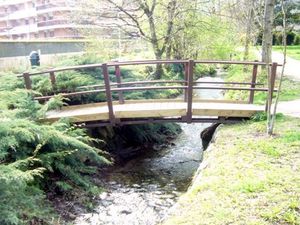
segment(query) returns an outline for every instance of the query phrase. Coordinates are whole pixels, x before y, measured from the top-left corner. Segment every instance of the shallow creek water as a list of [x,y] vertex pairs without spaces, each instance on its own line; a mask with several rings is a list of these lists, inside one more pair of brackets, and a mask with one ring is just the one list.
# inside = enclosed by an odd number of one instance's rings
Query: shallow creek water
[[[75,224],[80,225],[151,225],[159,223],[167,216],[170,209],[177,200],[179,196],[185,192],[190,184],[191,180],[201,161],[203,152],[200,136],[201,131],[211,124],[205,124],[198,123],[194,124],[180,124],[183,132],[175,139],[171,145],[165,148],[157,150],[152,150],[140,157],[130,160],[124,165],[117,166],[104,177],[104,186],[106,191],[100,195],[99,205],[95,209],[93,213],[82,214],[75,220]],[[222,98],[223,95],[221,91],[213,90],[196,90],[197,97],[215,99]],[[199,79],[199,81],[222,81],[221,78],[204,77]]]

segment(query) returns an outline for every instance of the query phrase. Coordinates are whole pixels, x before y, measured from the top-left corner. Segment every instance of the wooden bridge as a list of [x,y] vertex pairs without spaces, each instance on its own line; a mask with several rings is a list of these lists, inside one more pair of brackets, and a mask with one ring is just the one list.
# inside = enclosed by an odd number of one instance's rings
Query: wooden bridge
[[[106,102],[66,106],[58,110],[49,111],[46,115],[46,120],[51,121],[55,121],[61,118],[72,118],[74,122],[84,122],[86,126],[90,127],[112,125],[167,122],[184,122],[188,123],[199,122],[217,122],[228,123],[251,117],[255,113],[264,111],[270,107],[268,103],[264,106],[253,105],[255,92],[266,92],[270,103],[272,101],[276,77],[277,63],[267,64],[262,62],[220,61],[180,60],[145,60],[143,61],[109,62],[109,63],[85,65],[53,69],[39,72],[27,73],[20,74],[24,79],[26,89],[32,89],[32,76],[49,75],[50,80],[54,90],[57,83],[56,78],[56,74],[63,71],[93,68],[102,68],[103,83],[82,87],[78,87],[78,91],[70,93],[60,93],[63,97],[68,97],[93,94],[98,93],[105,93],[106,97]],[[183,65],[184,75],[184,80],[153,80],[126,82],[122,82],[120,67],[144,65],[155,65],[157,64],[178,64]],[[228,82],[198,81],[194,80],[194,66],[197,64],[238,65],[252,67],[252,75],[249,79],[249,82]],[[193,93],[196,89],[248,91],[249,95],[248,101],[240,101],[201,99],[194,97]],[[164,90],[167,89],[175,89],[183,91],[183,97],[174,99],[156,99],[134,100],[125,100],[123,93],[150,90]],[[258,69],[259,66],[269,67],[271,71],[267,84],[257,83]],[[108,69],[112,67],[114,68],[116,79],[115,83],[111,82]],[[46,101],[58,93],[53,92],[53,95],[34,97],[40,101]],[[113,100],[112,93],[117,93],[118,99]],[[206,84],[201,86],[197,84]]]

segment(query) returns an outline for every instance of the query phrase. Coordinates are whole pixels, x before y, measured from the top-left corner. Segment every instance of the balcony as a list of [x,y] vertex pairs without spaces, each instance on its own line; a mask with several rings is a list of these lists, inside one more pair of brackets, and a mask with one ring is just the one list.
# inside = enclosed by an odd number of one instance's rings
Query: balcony
[[6,32],[10,29],[12,28],[6,27],[0,27],[0,33]]
[[42,21],[37,23],[37,26],[40,27],[54,26],[55,25],[66,24],[69,22],[65,19],[54,19],[56,20]]
[[44,10],[56,7],[65,7],[68,5],[64,2],[55,2],[57,3],[52,3],[40,5],[36,7],[37,12],[38,11],[40,10]]

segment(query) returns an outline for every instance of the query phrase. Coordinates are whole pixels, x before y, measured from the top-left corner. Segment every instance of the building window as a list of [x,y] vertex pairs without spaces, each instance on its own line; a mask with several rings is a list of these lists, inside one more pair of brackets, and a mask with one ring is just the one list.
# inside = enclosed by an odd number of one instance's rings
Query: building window
[[27,19],[25,19],[25,24],[28,25],[29,24],[29,20]]
[[44,35],[44,37],[47,38],[47,32],[45,30]]
[[50,31],[50,37],[54,37],[55,35],[54,31]]

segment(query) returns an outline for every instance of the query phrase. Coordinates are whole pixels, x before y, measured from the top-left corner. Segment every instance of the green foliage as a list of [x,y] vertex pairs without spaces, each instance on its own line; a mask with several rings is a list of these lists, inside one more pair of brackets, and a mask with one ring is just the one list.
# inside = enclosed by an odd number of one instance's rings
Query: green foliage
[[45,170],[44,168],[40,167],[33,168],[33,165],[41,161],[32,157],[27,158],[8,164],[0,164],[0,223],[5,225],[16,224],[28,224],[29,222],[37,219],[44,222],[44,224],[50,224],[50,219],[54,220],[54,215],[47,202],[43,193],[35,183],[35,180],[42,178]]
[[131,142],[131,144],[139,145],[145,143],[162,143],[165,141],[166,137],[174,136],[178,134],[181,130],[180,126],[176,124],[172,123],[167,123],[165,124],[145,124],[130,126],[126,126],[119,128],[120,130],[115,131],[118,133],[124,133],[123,137],[125,140],[125,142]]
[[256,122],[262,121],[266,121],[267,119],[267,114],[264,112],[258,112],[260,113],[256,113],[251,117],[251,121],[252,120]]
[[204,64],[196,64],[194,71],[195,77],[195,79],[197,79],[204,76],[215,76],[216,74],[216,65]]
[[[295,45],[299,45],[299,34],[298,34],[295,32],[289,31],[291,32],[287,32],[286,37],[286,42],[288,46]],[[273,35],[273,45],[282,45],[283,42],[282,41],[283,37],[282,32],[274,32]]]
[[[251,120],[255,122],[266,121],[267,119],[267,113],[265,112],[261,112],[254,114],[251,118]],[[284,115],[281,113],[277,113],[276,115],[276,119],[279,120],[284,118]]]
[[39,223],[44,224],[53,222],[54,218],[51,212],[49,204],[45,199],[43,190],[53,189],[57,188],[62,191],[79,190],[89,193],[94,193],[97,188],[91,181],[88,175],[96,173],[98,166],[110,163],[107,159],[107,154],[94,146],[98,140],[91,138],[87,135],[85,130],[74,127],[67,121],[60,121],[50,125],[42,124],[37,121],[47,110],[54,109],[63,105],[64,98],[58,95],[43,105],[33,100],[31,93],[23,89],[19,89],[19,82],[15,82],[14,77],[10,78],[4,76],[0,78],[0,196],[0,224],[26,224],[33,221],[37,224]]
[[[179,20],[174,23],[180,24],[184,24],[184,28],[182,32],[179,32],[173,35],[173,52],[174,58],[185,59],[183,58],[202,59],[228,59],[235,53],[235,49],[239,40],[234,31],[235,29],[232,23],[223,18],[221,19],[217,16],[211,15],[207,16],[200,13],[196,13],[192,10],[188,9],[183,18],[179,17]],[[189,3],[190,4],[194,4],[191,2],[186,4],[187,7]],[[190,8],[194,8],[191,5]]]

